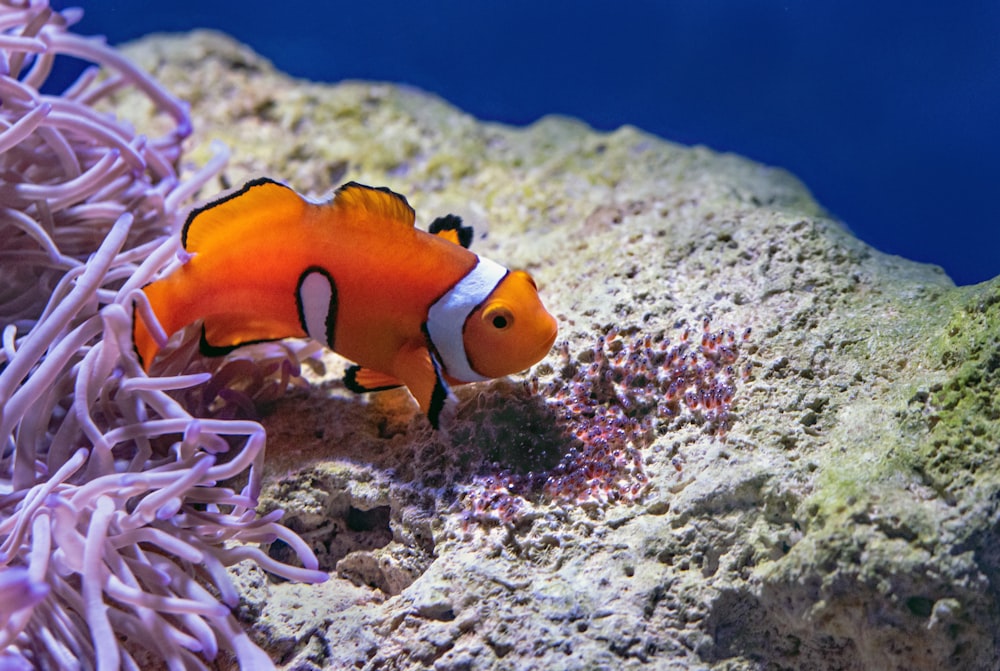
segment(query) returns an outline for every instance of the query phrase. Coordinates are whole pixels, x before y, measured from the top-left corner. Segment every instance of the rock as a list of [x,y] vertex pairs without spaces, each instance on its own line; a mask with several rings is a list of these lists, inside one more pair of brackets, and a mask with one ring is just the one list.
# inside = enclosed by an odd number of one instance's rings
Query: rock
[[[321,587],[245,579],[247,629],[285,668],[488,669],[996,669],[1000,653],[1000,400],[1000,282],[956,288],[940,269],[880,253],[861,242],[819,207],[790,174],[731,155],[669,143],[630,127],[600,134],[571,119],[547,117],[524,129],[480,122],[424,92],[384,83],[317,84],[293,80],[226,36],[201,32],[182,37],[149,37],[127,49],[176,94],[191,101],[196,129],[191,156],[203,160],[210,139],[222,139],[234,152],[220,189],[265,174],[319,197],[348,180],[387,186],[408,196],[421,224],[453,211],[477,228],[474,251],[533,273],[568,345],[536,367],[537,392],[527,377],[462,388],[458,418],[447,435],[434,434],[403,391],[357,399],[336,382],[344,363],[327,354],[306,388],[291,392],[267,412],[269,470],[262,508],[284,507],[288,524],[310,542],[334,578]],[[706,315],[713,329],[754,330],[737,355],[752,372],[733,374],[732,414],[713,423],[702,409],[659,416],[645,438],[632,436],[617,458],[639,456],[594,498],[561,499],[539,483],[566,462],[572,429],[608,430],[599,417],[561,415],[568,377],[602,364],[598,336],[631,353],[635,336],[678,342],[687,328],[695,351]],[[614,391],[649,398],[640,378]]]

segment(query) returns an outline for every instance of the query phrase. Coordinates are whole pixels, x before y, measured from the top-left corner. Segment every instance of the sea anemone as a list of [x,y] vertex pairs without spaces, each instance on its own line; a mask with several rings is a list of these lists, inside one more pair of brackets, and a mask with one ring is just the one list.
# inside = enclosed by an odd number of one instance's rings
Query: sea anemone
[[[226,650],[245,668],[269,668],[273,664],[242,630],[232,612],[239,599],[225,568],[247,558],[286,578],[309,581],[325,580],[306,544],[277,522],[281,512],[261,517],[255,512],[265,440],[262,426],[225,410],[228,402],[252,397],[268,385],[269,374],[230,368],[224,381],[206,385],[220,369],[192,373],[182,356],[160,367],[158,378],[144,375],[131,351],[131,306],[152,317],[139,288],[178,262],[176,234],[186,203],[225,165],[225,151],[219,147],[207,165],[180,179],[181,142],[192,132],[186,106],[101,40],[80,37],[67,30],[80,16],[79,10],[53,11],[44,0],[0,1],[0,310],[0,665],[4,668],[137,668],[144,659],[162,660],[169,668],[201,668]],[[112,113],[114,97],[126,92],[145,96],[169,128],[162,135],[146,138]],[[95,64],[62,92],[41,93],[58,56],[68,56]],[[255,545],[280,539],[292,547],[306,568],[277,563]],[[297,351],[281,350],[269,363],[281,386],[296,372]],[[208,386],[213,394],[193,409],[178,398]],[[225,392],[237,378],[253,387]]]

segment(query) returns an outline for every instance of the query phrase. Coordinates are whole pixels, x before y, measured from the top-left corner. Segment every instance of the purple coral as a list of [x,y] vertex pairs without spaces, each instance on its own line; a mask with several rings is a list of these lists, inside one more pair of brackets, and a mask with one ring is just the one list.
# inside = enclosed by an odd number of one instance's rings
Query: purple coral
[[548,471],[523,475],[507,471],[477,477],[464,499],[468,520],[509,524],[527,518],[529,502],[540,491],[544,500],[599,508],[611,503],[634,503],[642,497],[650,485],[642,452],[657,433],[689,421],[722,438],[730,427],[732,405],[738,384],[751,375],[750,364],[741,364],[743,347],[752,335],[749,327],[740,334],[728,329],[713,331],[709,318],[704,318],[699,328],[683,327],[673,342],[662,334],[624,338],[614,326],[597,339],[593,347],[572,358],[566,342],[557,346],[563,365],[555,379],[543,387],[536,378],[529,383],[533,392],[543,396],[560,424],[566,449],[561,461]]
[[[223,151],[184,181],[177,176],[183,141],[191,132],[187,109],[151,78],[99,40],[80,37],[66,30],[80,16],[77,10],[54,12],[44,0],[0,2],[0,281],[0,647],[0,668],[138,668],[140,655],[151,655],[172,668],[203,668],[225,650],[244,668],[269,668],[273,664],[240,628],[231,610],[239,600],[225,568],[248,558],[277,574],[300,581],[325,580],[306,544],[278,523],[278,515],[258,516],[255,511],[265,439],[261,425],[206,407],[192,411],[176,399],[212,378],[212,372],[192,373],[167,361],[160,377],[145,377],[131,353],[130,308],[134,300],[146,311],[139,288],[175,261],[181,208],[226,163]],[[161,137],[145,137],[111,114],[110,96],[125,91],[145,96],[171,125]],[[96,64],[58,96],[39,93],[55,59],[64,54]],[[277,563],[253,544],[280,538],[296,550],[305,569]],[[251,376],[240,392],[215,388],[219,400],[237,402],[268,390],[268,375]],[[278,361],[274,374],[283,385],[295,371]],[[236,370],[229,378],[248,379],[247,371]],[[294,352],[271,360],[295,359]]]
[[641,452],[657,430],[665,430],[674,422],[694,422],[717,436],[724,436],[731,422],[731,408],[738,382],[750,374],[749,367],[738,368],[742,345],[751,337],[749,327],[738,336],[732,329],[712,331],[710,319],[705,317],[699,329],[683,328],[674,344],[668,337],[641,336],[628,340],[620,337],[615,327],[599,339],[586,358],[590,361],[574,368],[564,347],[563,356],[568,378],[554,381],[547,393],[551,404],[571,428],[574,445],[546,480],[545,493],[550,499],[580,503],[635,502],[644,492],[648,483]]

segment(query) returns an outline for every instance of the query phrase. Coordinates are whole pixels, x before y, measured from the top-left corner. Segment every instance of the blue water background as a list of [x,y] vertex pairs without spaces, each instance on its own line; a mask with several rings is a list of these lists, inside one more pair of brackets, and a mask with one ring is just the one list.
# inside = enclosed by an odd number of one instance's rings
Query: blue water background
[[944,1],[860,0],[773,2],[766,0],[577,1],[507,0],[308,2],[177,0],[162,2],[96,0],[80,3],[88,13],[78,29],[119,43],[151,32],[213,27],[249,44],[289,74],[314,80],[369,79],[408,83],[437,94],[479,118],[524,125],[552,112],[577,117],[604,131],[629,123],[671,140],[729,151],[790,170],[807,184],[819,202],[863,239],[881,250],[942,266],[959,285],[1000,275],[1000,3],[995,0]]

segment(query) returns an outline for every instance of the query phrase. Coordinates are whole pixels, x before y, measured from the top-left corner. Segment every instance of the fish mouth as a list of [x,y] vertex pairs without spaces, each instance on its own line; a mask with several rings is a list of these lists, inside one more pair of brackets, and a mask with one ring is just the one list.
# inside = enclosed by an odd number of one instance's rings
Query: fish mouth
[[558,334],[558,326],[554,324],[550,334],[545,339],[536,351],[534,360],[536,363],[544,358],[549,353],[553,346]]

